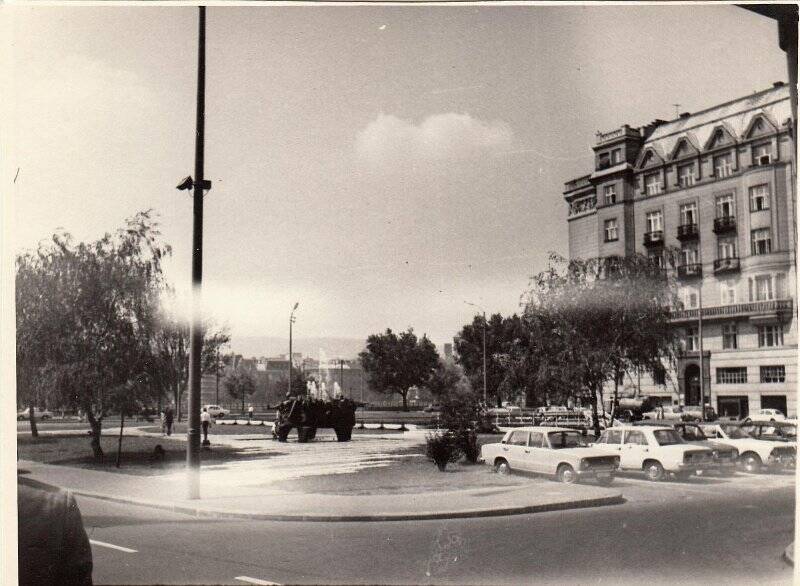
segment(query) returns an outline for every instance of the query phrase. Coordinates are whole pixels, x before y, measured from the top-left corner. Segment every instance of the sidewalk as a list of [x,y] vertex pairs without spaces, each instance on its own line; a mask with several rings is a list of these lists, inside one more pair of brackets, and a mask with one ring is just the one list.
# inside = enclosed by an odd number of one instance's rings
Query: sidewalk
[[[17,467],[29,471],[32,478],[70,490],[76,494],[118,502],[140,505],[189,514],[200,517],[253,519],[281,521],[381,521],[443,519],[512,515],[617,504],[624,501],[619,490],[588,485],[565,485],[554,482],[542,482],[535,485],[480,488],[431,493],[376,495],[340,495],[300,493],[274,489],[264,485],[204,483],[201,471],[201,500],[185,499],[186,481],[185,473],[172,474],[168,477],[146,477],[44,464],[20,460]],[[249,461],[250,466],[257,467],[259,460]]]

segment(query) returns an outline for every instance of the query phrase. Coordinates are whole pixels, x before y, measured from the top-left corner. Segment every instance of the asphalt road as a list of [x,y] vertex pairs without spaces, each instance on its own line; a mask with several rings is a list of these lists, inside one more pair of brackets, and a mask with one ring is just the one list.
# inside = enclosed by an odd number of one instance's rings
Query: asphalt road
[[792,571],[779,557],[794,536],[794,478],[790,475],[751,476],[740,474],[734,479],[698,478],[688,482],[651,483],[633,476],[617,480],[628,502],[617,506],[520,516],[444,521],[380,523],[292,523],[209,520],[84,498],[78,500],[94,547],[96,584],[267,584],[324,584],[343,583],[366,584],[519,584],[535,582],[565,584],[675,583],[791,584]]

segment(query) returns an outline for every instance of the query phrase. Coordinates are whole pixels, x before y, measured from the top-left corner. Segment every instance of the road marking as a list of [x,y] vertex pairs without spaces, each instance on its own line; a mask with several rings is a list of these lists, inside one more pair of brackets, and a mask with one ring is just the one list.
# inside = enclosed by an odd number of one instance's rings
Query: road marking
[[233,579],[248,583],[257,585],[272,586],[280,586],[280,584],[255,578],[244,576],[240,576]]
[[104,542],[96,540],[90,539],[90,543],[99,546],[117,550],[122,551],[128,553],[138,553],[137,550],[124,547]]

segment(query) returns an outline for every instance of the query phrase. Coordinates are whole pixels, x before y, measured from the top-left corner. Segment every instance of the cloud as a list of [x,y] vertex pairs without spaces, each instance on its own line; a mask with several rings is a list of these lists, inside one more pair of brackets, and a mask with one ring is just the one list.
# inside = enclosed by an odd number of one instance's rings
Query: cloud
[[380,114],[357,134],[356,151],[360,158],[374,164],[403,161],[433,161],[466,160],[490,153],[508,150],[513,141],[513,132],[507,124],[501,121],[484,122],[469,115],[450,112],[428,116],[418,126],[393,115]]

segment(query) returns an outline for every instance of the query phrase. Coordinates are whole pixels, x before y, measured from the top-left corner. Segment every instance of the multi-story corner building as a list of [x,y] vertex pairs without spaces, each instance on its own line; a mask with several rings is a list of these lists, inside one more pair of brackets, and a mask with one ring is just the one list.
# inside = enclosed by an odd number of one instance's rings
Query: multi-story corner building
[[[789,86],[777,82],[772,88],[669,121],[658,120],[639,129],[625,125],[610,132],[597,134],[594,172],[565,183],[564,196],[568,204],[569,253],[571,258],[611,257],[642,253],[676,275],[682,306],[672,311],[672,320],[684,342],[684,350],[666,376],[634,375],[637,380],[627,380],[623,387],[678,404],[699,405],[701,391],[720,414],[743,417],[767,406],[797,416],[797,322],[795,312],[797,231],[795,145]],[[676,268],[665,262],[665,251],[677,251]]]

